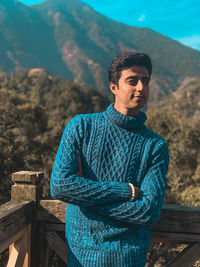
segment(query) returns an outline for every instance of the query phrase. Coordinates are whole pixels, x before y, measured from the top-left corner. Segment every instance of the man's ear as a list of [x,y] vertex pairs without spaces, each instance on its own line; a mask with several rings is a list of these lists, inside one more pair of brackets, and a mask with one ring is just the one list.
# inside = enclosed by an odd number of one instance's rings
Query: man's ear
[[115,96],[116,94],[116,90],[118,90],[118,86],[112,82],[110,82],[109,85],[111,91]]

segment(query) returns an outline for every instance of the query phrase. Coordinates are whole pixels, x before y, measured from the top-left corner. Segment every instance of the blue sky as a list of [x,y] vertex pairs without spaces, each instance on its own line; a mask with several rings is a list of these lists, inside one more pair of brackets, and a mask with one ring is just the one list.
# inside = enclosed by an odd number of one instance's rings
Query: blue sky
[[[101,13],[114,20],[119,21],[129,25],[141,27],[147,27],[152,29],[162,34],[179,41],[184,44],[194,48],[200,50],[200,0],[124,0],[115,0],[111,1],[107,0],[80,0],[85,3],[86,3],[92,7],[97,11]],[[42,0],[19,0],[28,5],[43,2]]]

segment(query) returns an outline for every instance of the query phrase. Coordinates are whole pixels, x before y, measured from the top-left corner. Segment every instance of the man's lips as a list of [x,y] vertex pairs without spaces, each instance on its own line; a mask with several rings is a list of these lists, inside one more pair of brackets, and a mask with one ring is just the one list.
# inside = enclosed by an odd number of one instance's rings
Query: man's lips
[[132,95],[131,98],[133,98],[144,99],[144,96],[142,95]]

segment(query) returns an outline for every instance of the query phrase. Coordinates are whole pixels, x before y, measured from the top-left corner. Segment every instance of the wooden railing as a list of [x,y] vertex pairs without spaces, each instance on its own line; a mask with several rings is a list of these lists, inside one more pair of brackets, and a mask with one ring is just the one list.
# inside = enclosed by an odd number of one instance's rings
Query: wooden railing
[[[9,247],[9,257],[7,267],[48,267],[49,249],[53,249],[63,262],[67,265],[67,247],[62,237],[64,236],[66,203],[56,200],[41,200],[41,194],[40,181],[44,175],[39,172],[19,172],[13,174],[12,178],[14,183],[11,190],[11,201],[0,206],[0,253]],[[200,258],[200,207],[194,207],[170,205],[164,205],[160,218],[152,231],[151,242],[159,242],[182,243],[188,245],[178,256],[174,261],[167,265],[173,267],[182,267],[191,266],[196,260]]]

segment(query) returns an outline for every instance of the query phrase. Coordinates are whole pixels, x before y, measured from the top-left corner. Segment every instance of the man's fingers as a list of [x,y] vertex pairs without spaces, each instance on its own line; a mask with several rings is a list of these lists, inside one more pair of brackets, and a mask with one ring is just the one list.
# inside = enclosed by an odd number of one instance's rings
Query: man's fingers
[[82,164],[80,153],[77,149],[78,161],[78,170],[77,175],[81,177],[83,177]]
[[139,187],[135,187],[135,199],[138,199],[140,196],[140,188]]

